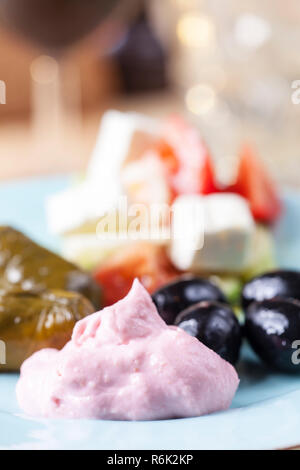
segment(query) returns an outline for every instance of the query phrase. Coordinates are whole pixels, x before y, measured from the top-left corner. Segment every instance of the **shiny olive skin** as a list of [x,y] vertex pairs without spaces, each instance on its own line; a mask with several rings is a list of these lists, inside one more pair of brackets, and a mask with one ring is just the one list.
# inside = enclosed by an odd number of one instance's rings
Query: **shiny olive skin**
[[247,283],[245,285],[242,292],[242,305],[244,309],[247,309],[250,304],[255,301],[259,302],[277,297],[295,299],[300,300],[300,272],[288,270],[278,270],[273,272],[267,273],[254,278]]
[[300,356],[297,352],[300,348],[295,342],[300,340],[300,303],[296,301],[278,298],[261,302],[253,302],[247,311],[244,332],[250,344],[259,357],[270,366],[281,371],[300,373],[300,364],[294,363],[300,361]]
[[219,288],[208,280],[195,277],[182,277],[173,282],[166,285],[153,293],[152,298],[161,316],[167,324],[173,324],[178,314],[187,308],[195,304],[205,300],[212,300],[227,303],[225,296]]
[[186,332],[200,340],[201,342],[214,351],[227,361],[234,364],[238,361],[240,349],[242,341],[242,334],[241,327],[233,311],[228,305],[213,301],[203,301],[181,312],[176,319],[175,324],[186,331]]

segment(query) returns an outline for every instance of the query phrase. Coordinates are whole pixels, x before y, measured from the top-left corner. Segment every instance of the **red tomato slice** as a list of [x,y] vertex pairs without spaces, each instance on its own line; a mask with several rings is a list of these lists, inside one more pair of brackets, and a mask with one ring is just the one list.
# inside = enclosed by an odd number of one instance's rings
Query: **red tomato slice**
[[180,273],[173,267],[168,259],[164,248],[146,243],[133,243],[135,244],[119,250],[98,268],[94,274],[94,278],[102,287],[105,306],[111,305],[123,298],[129,291],[135,278],[138,278],[147,290],[151,293],[158,288],[179,276]]
[[243,196],[249,201],[251,210],[254,217],[257,221],[268,223],[274,222],[280,214],[281,210],[281,204],[274,185],[266,170],[261,162],[256,156],[250,145],[244,145],[241,151],[240,165],[239,167],[237,180],[235,184],[227,189],[226,191],[235,192]]
[[184,194],[209,194],[217,191],[214,175],[213,165],[207,148],[199,135],[199,132],[193,127],[188,125],[181,117],[176,115],[169,118],[166,122],[164,130],[163,138],[158,147],[158,151],[165,166],[168,180],[174,198],[179,195]]

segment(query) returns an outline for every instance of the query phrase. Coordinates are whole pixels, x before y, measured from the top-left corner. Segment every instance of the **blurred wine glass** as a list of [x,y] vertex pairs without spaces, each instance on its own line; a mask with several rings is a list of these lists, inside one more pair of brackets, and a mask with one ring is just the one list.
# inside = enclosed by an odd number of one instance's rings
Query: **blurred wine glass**
[[32,127],[39,157],[44,157],[47,152],[52,160],[61,158],[68,152],[76,152],[73,145],[70,130],[73,136],[80,134],[80,79],[79,72],[76,67],[65,60],[66,52],[75,44],[105,22],[116,6],[125,0],[0,0],[0,22],[34,44],[44,53],[31,63],[32,91]]
[[[216,0],[168,0],[168,4],[173,13],[173,31],[174,51],[172,64],[174,81],[184,96],[186,109],[190,116],[199,127],[215,157],[218,176],[222,183],[227,184],[234,180],[237,167],[237,157],[241,141],[252,141],[277,182],[299,187],[300,154],[300,106],[292,101],[292,94],[298,86],[300,58],[297,46],[300,40],[300,12],[298,0],[267,0],[263,2],[259,0],[230,0],[223,2]],[[169,24],[171,13],[168,18]]]

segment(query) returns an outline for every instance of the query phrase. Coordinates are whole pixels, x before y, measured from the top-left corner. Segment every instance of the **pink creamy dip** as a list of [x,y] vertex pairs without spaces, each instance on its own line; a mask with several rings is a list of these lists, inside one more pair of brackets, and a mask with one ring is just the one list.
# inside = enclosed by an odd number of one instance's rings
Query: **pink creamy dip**
[[17,387],[17,396],[20,407],[27,413],[34,416],[52,418],[88,418],[122,420],[151,420],[197,416],[227,409],[230,405],[238,386],[239,380],[235,369],[218,355],[182,330],[177,327],[166,325],[159,315],[148,293],[136,279],[131,290],[125,298],[115,304],[76,323],[71,341],[60,351],[53,349],[45,349],[35,353],[22,364],[21,374]]

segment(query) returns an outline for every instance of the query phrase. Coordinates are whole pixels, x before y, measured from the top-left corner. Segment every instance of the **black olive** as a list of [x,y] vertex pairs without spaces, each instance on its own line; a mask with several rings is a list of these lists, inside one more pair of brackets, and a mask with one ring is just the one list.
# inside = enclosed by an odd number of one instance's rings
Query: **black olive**
[[177,315],[183,310],[199,302],[206,300],[213,300],[227,303],[225,296],[219,288],[208,280],[195,277],[183,277],[162,287],[153,294],[152,298],[161,316],[167,324],[173,324]]
[[300,303],[297,301],[277,298],[275,299],[252,303],[248,309],[246,314],[245,329],[245,334],[250,344],[259,357],[271,366],[282,371],[295,372],[300,372],[300,346]]
[[195,337],[208,347],[220,355],[224,359],[233,364],[237,362],[241,345],[242,339],[241,327],[234,313],[230,307],[221,303],[213,301],[204,301],[192,306],[180,313],[176,319],[175,324],[191,335]]
[[245,310],[254,301],[261,301],[271,299],[275,297],[300,299],[300,272],[283,270],[277,270],[279,271],[270,272],[254,278],[245,285],[242,292],[242,305]]

